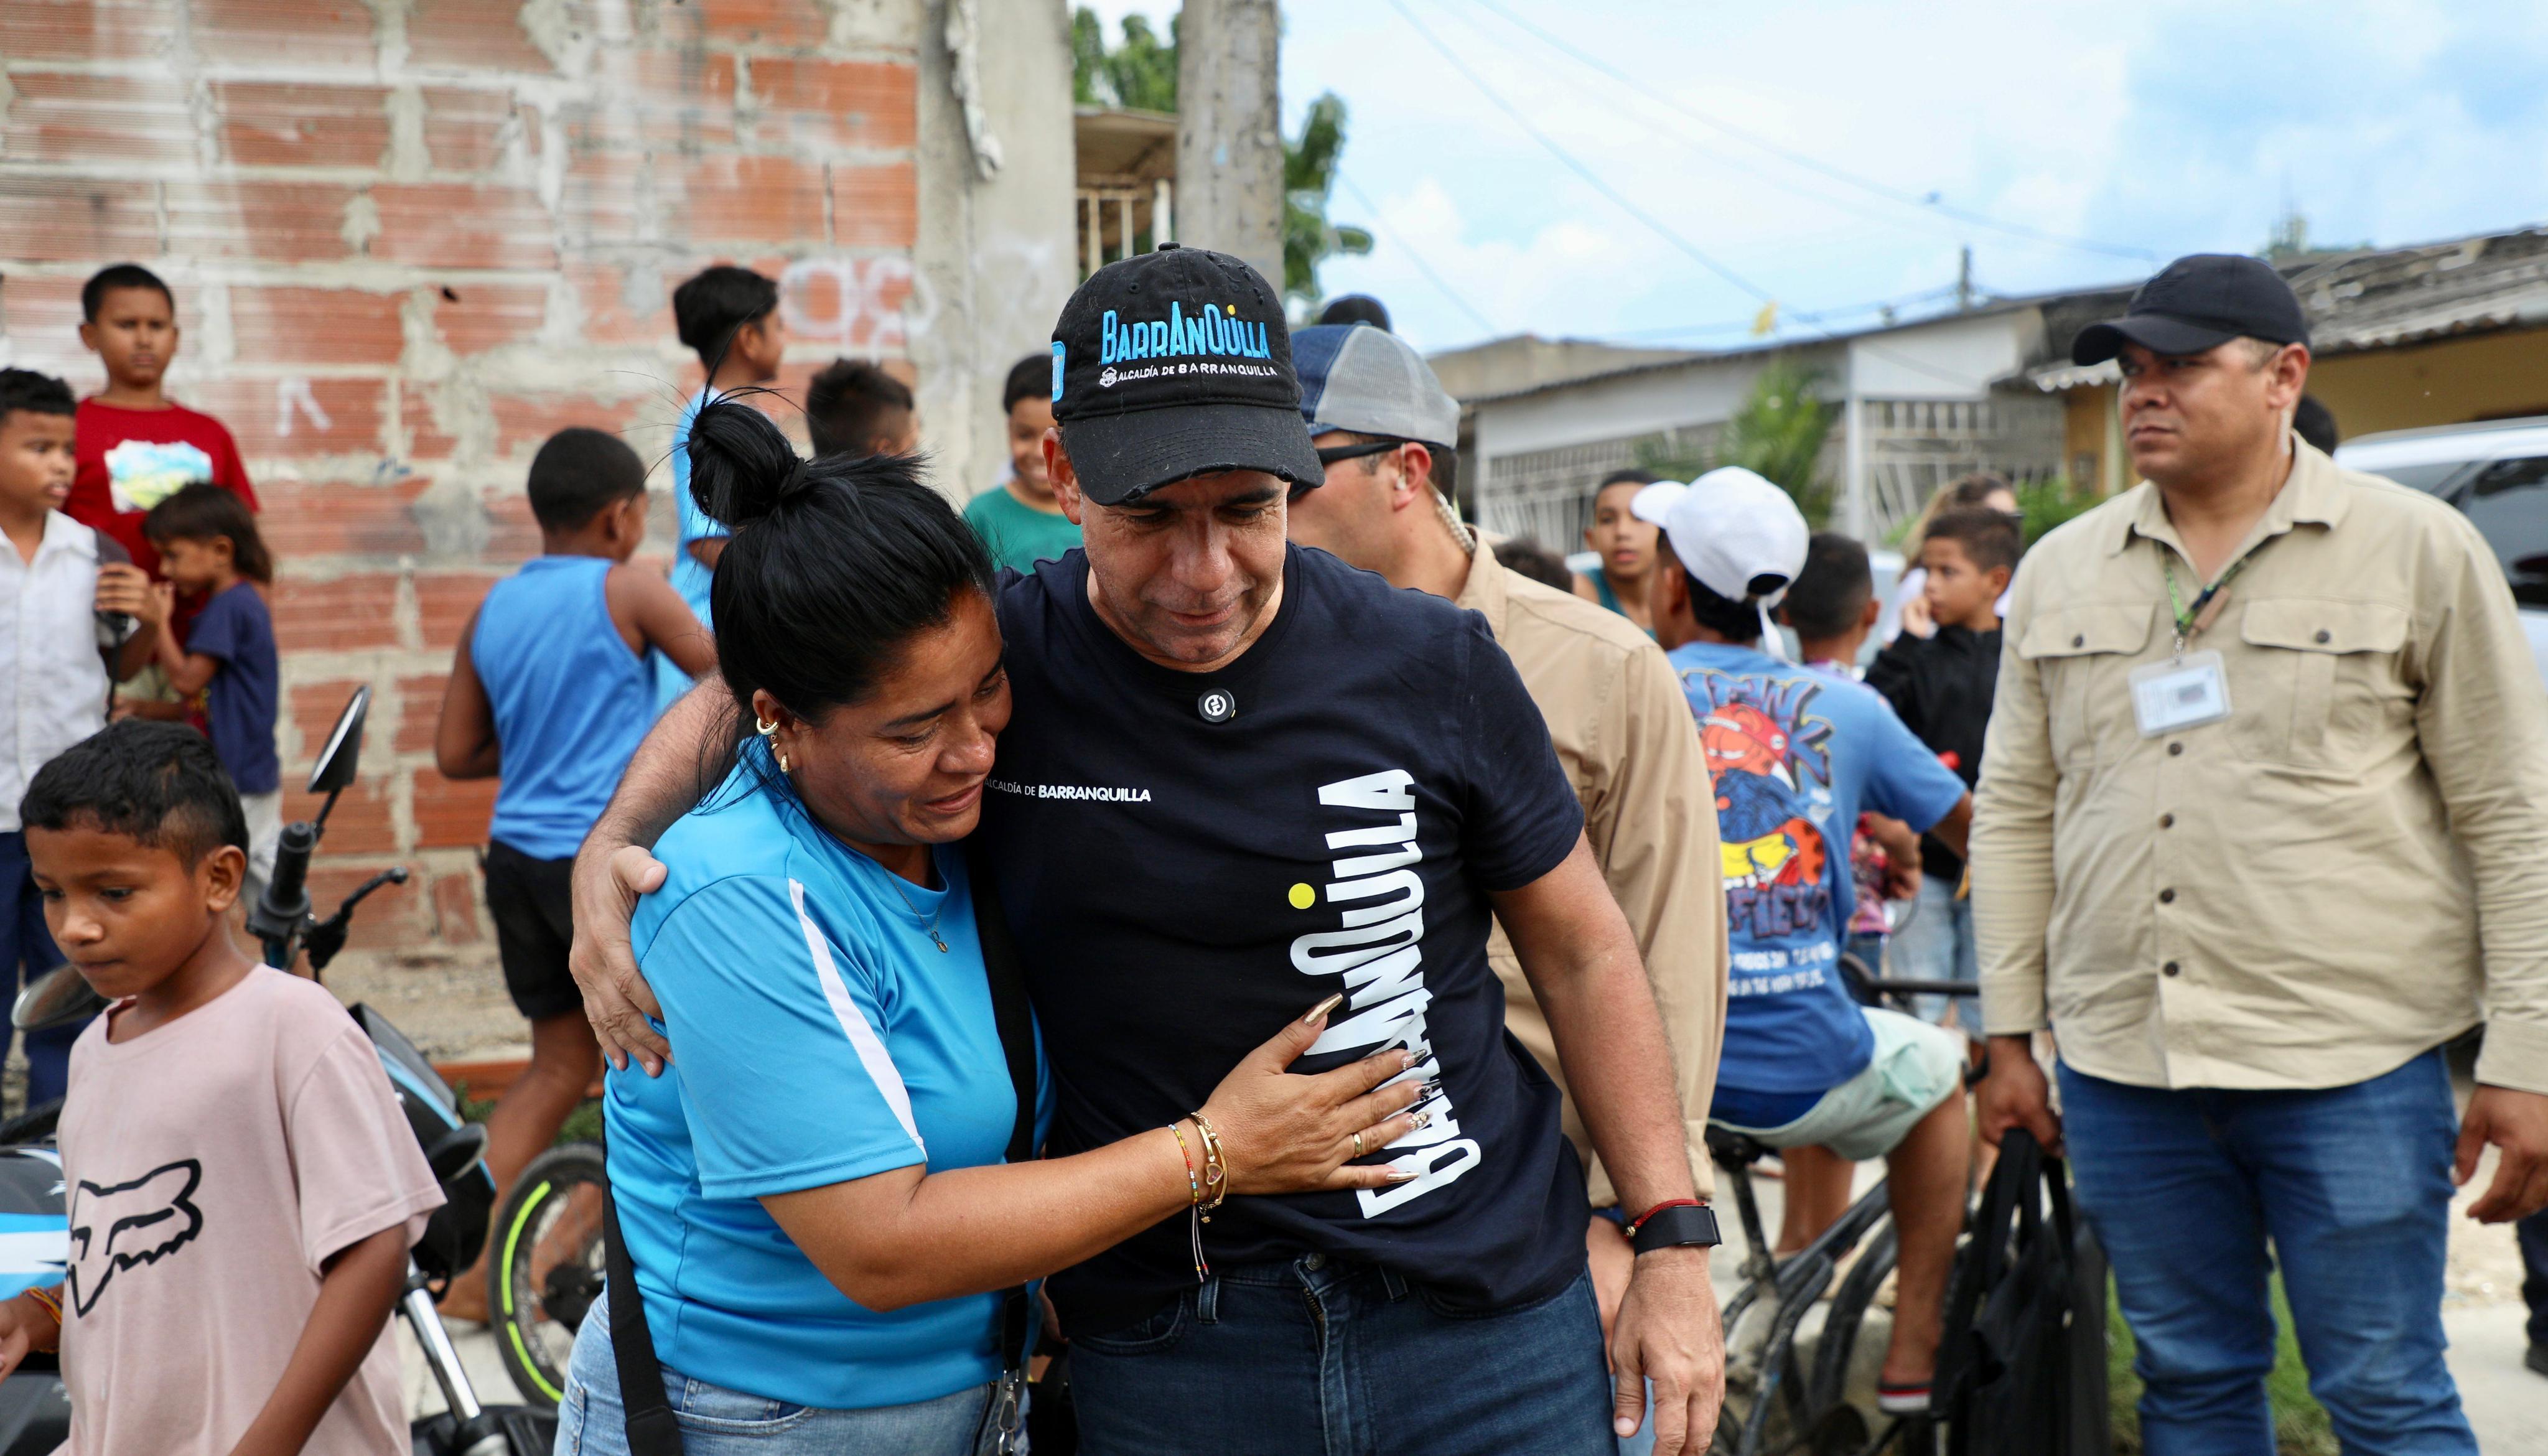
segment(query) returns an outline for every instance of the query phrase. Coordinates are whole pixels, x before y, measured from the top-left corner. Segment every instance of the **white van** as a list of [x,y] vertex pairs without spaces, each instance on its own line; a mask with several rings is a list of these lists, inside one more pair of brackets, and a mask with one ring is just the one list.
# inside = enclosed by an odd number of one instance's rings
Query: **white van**
[[2511,587],[2535,658],[2548,676],[2548,415],[2370,434],[2340,444],[2333,457],[2341,465],[2440,497],[2466,513],[2493,548]]

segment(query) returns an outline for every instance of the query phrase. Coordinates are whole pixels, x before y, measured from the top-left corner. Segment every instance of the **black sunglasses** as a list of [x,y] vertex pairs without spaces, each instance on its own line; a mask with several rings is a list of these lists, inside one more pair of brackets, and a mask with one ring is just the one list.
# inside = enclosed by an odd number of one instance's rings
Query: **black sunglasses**
[[1407,442],[1399,440],[1383,440],[1318,448],[1316,452],[1322,466],[1335,464],[1342,461],[1396,451]]

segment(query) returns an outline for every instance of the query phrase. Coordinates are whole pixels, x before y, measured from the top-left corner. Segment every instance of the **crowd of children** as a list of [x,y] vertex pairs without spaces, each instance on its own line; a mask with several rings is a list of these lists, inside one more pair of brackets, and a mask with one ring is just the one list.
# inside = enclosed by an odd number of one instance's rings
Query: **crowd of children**
[[[76,1451],[403,1450],[404,1424],[387,1322],[416,1227],[440,1198],[367,1044],[323,990],[254,962],[232,929],[273,873],[282,820],[278,651],[266,595],[277,566],[257,526],[258,501],[235,442],[220,420],[172,401],[162,387],[182,340],[175,292],[147,268],[120,263],[87,281],[80,336],[102,365],[106,386],[83,401],[61,380],[20,368],[0,372],[0,962],[13,986],[69,961],[113,1004],[90,1024],[28,1034],[29,1106],[69,1098],[59,1131],[75,1227],[122,1200],[154,1221],[185,1213],[144,1255],[79,1253],[61,1286],[0,1302],[0,1374],[33,1349],[61,1348]],[[506,989],[530,1026],[531,1062],[488,1117],[487,1161],[500,1188],[554,1138],[599,1067],[568,964],[571,858],[661,705],[714,667],[711,586],[724,532],[690,500],[683,437],[704,401],[774,382],[787,345],[776,283],[747,268],[712,266],[673,293],[678,335],[699,358],[704,383],[680,410],[670,457],[680,529],[671,576],[629,565],[645,536],[647,464],[617,436],[575,427],[545,442],[527,474],[544,552],[492,589],[460,637],[433,741],[445,777],[500,779],[483,864]],[[1078,543],[1043,468],[1050,363],[1039,353],[1012,370],[1004,396],[1010,467],[968,513],[1005,564],[1023,568]],[[801,404],[816,452],[916,454],[921,420],[910,386],[874,362],[842,359],[812,377]],[[484,1279],[455,1279],[445,1313],[484,1319]],[[190,1306],[215,1321],[219,1337],[170,1315]]]

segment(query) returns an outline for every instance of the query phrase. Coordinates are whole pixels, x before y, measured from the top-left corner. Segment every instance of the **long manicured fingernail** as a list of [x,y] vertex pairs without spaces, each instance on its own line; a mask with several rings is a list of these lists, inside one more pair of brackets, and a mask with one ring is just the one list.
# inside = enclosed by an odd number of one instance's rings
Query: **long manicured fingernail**
[[1412,1129],[1419,1130],[1428,1126],[1431,1120],[1429,1112],[1418,1112],[1413,1117],[1411,1125]]
[[1318,1023],[1344,1001],[1343,993],[1334,993],[1324,998],[1306,1013],[1302,1019],[1304,1025]]
[[1392,1168],[1388,1174],[1388,1181],[1395,1183],[1401,1183],[1411,1181],[1418,1176],[1414,1171],[1401,1168]]
[[1637,1423],[1629,1418],[1622,1416],[1614,1419],[1614,1430],[1617,1436],[1623,1439],[1636,1435]]

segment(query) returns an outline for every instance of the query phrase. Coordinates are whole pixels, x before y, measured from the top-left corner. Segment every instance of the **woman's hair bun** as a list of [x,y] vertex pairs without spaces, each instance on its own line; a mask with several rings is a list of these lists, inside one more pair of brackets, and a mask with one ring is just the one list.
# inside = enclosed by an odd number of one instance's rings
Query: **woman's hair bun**
[[690,491],[693,501],[703,513],[732,530],[772,514],[783,500],[810,486],[803,461],[774,422],[759,410],[728,395],[711,399],[693,415],[686,447],[690,463]]

